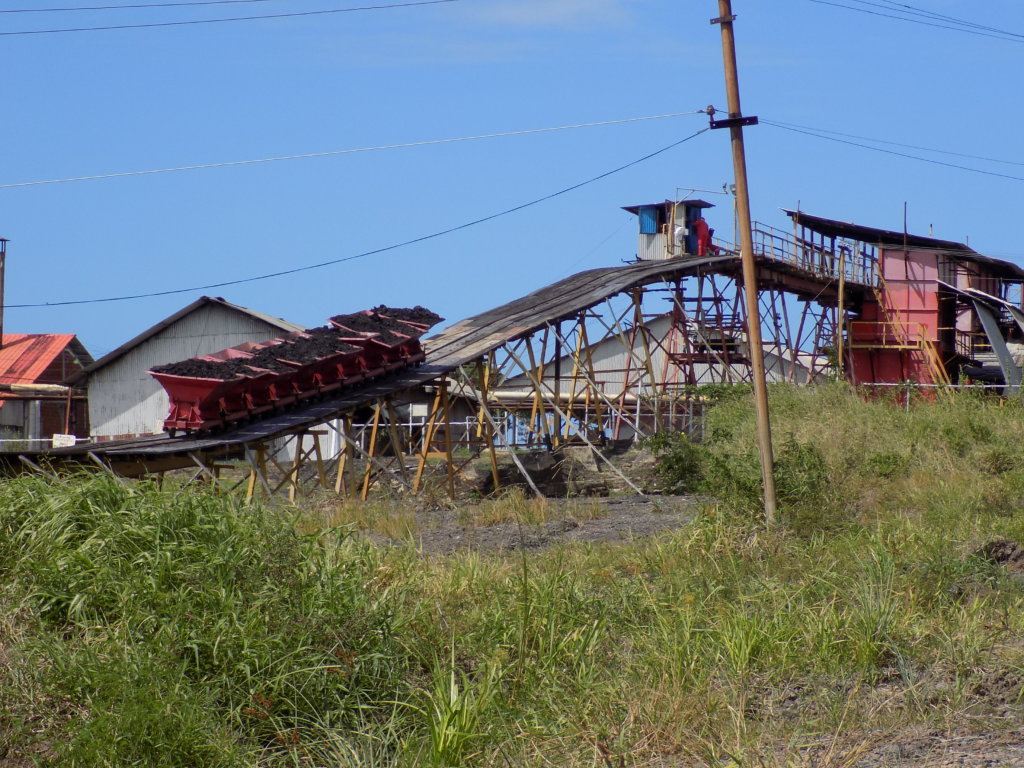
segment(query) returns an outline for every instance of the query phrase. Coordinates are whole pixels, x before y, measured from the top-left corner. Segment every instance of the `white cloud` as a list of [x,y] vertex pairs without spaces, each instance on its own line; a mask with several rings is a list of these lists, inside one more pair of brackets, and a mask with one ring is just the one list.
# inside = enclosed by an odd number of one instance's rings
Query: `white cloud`
[[486,22],[528,27],[557,27],[587,25],[602,25],[622,23],[630,17],[630,8],[636,0],[497,0],[474,8],[474,16]]

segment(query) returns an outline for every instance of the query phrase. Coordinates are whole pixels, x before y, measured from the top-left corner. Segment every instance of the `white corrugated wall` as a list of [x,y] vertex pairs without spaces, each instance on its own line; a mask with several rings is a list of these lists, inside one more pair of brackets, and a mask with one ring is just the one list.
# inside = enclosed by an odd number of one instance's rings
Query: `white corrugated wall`
[[174,362],[209,353],[249,341],[259,342],[281,335],[283,331],[265,322],[218,305],[213,304],[201,307],[91,375],[88,382],[88,396],[91,433],[94,437],[110,437],[159,433],[163,431],[162,423],[168,412],[168,401],[163,389],[146,371],[156,365]]
[[[644,351],[642,339],[637,335],[633,342],[633,354],[629,352],[627,345],[617,336],[605,339],[591,346],[595,382],[611,397],[621,394],[627,374],[633,387],[639,377],[638,370],[643,367]],[[668,362],[666,353],[662,345],[652,340],[649,344],[654,376],[658,382],[672,383],[677,379],[684,384],[682,374],[673,370],[676,364]],[[766,377],[770,381],[788,381],[793,364],[766,349],[765,356]],[[693,367],[694,377],[698,383],[709,383],[724,380],[723,366],[697,362]],[[652,339],[666,339],[671,328],[671,317],[661,316],[649,321],[646,326]],[[524,374],[506,381],[501,390],[507,392],[530,392],[532,388]],[[561,389],[567,393],[571,390],[573,363],[570,357],[563,357],[561,364]],[[795,383],[805,384],[809,378],[806,366],[797,364],[795,371]],[[549,361],[544,370],[545,384],[553,389],[554,365]],[[747,372],[747,366],[735,364],[731,367],[735,380],[740,381]],[[587,386],[581,378],[576,384],[577,392]],[[647,376],[641,377],[647,386]]]

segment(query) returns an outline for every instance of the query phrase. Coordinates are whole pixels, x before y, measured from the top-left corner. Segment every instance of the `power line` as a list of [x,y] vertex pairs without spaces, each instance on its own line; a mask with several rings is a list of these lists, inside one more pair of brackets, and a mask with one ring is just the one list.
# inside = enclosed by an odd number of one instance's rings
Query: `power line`
[[767,120],[762,118],[760,122],[767,122],[775,127],[801,129],[824,134],[828,134],[878,143],[959,157],[1016,166],[1024,166],[1024,162],[1008,160],[938,149],[851,134],[803,125]]
[[13,9],[0,9],[0,14],[15,13],[75,12],[80,11],[87,11],[154,8],[193,6],[226,5],[241,3],[251,3],[274,2],[278,0],[194,0],[190,2],[173,2],[138,4],[69,7],[39,8]]
[[635,160],[594,177],[522,204],[443,230],[394,244],[353,255],[304,266],[246,278],[185,288],[105,298],[24,304],[6,304],[8,309],[51,307],[115,302],[145,298],[151,298],[213,289],[255,282],[309,271],[387,252],[447,235],[532,207],[603,179],[637,165],[689,141],[706,132],[710,129],[704,128],[695,133]]
[[569,130],[663,119],[704,113],[704,109],[694,111],[602,121],[550,127],[501,132],[479,135],[401,143],[263,158],[190,165],[157,169],[119,172],[92,175],[0,184],[1,189],[147,175],[275,162],[290,160],[335,156],[357,153],[426,146]]
[[818,133],[812,130],[803,130],[761,118],[760,122],[778,128],[831,141],[861,148],[950,168],[1001,178],[1019,181],[1024,181],[1024,177],[984,170],[914,155],[864,144]]
[[847,1],[891,10],[898,9],[900,13],[951,22],[962,26],[1019,37],[1024,36],[994,27],[987,26],[956,17],[950,16],[892,0],[881,0],[881,2],[871,2],[867,0],[847,0]]
[[0,32],[0,36],[35,35],[57,33],[85,32],[167,27],[272,19],[288,18],[389,9],[403,8],[457,2],[461,0],[414,0],[409,2],[380,5],[332,9],[251,16],[165,22],[70,28]]
[[[835,7],[881,17],[899,20],[920,25],[956,31],[979,36],[993,38],[1011,42],[1024,42],[1024,37],[1011,32],[999,30],[997,34],[986,32],[981,29],[974,29],[964,25],[942,24],[904,16],[874,11],[828,0],[809,0],[809,2]],[[851,3],[858,0],[850,0]]]

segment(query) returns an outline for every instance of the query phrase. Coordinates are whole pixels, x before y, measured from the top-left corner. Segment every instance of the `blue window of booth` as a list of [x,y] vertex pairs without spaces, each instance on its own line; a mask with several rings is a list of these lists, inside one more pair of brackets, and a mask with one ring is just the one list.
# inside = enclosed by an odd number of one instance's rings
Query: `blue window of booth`
[[658,208],[655,206],[644,206],[639,209],[640,229],[640,234],[658,234]]

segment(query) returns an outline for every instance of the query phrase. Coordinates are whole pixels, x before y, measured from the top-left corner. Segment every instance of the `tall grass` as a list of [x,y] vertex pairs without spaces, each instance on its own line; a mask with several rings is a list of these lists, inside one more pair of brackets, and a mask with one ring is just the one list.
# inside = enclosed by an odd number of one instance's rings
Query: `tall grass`
[[[873,519],[889,519],[894,515],[984,511],[1011,514],[1024,497],[1024,458],[1018,437],[1024,417],[1021,401],[1002,402],[972,393],[958,393],[935,401],[919,400],[907,411],[883,399],[863,399],[842,382],[816,388],[774,385],[769,388],[778,499],[783,518],[791,529],[808,533]],[[660,435],[652,444],[661,459],[660,474],[670,488],[704,491],[716,497],[722,510],[756,516],[761,510],[761,482],[752,399],[739,393],[726,395],[708,414],[707,441],[695,446],[682,435]]]
[[688,527],[653,539],[614,546],[575,545],[532,554],[425,556],[414,548],[374,549],[352,539],[346,527],[304,536],[298,518],[207,493],[174,495],[143,485],[128,489],[101,477],[58,484],[29,478],[0,485],[0,741],[16,759],[30,754],[51,765],[387,766],[843,766],[908,728],[979,731],[1016,724],[1024,692],[1024,584],[979,551],[997,536],[1024,541],[1024,465],[1016,441],[1024,426],[1021,410],[980,400],[920,405],[906,412],[830,387],[815,391],[772,390],[785,526],[761,527],[749,472],[757,473],[747,399],[726,400],[713,411],[708,440],[680,460],[716,498]]
[[329,732],[353,730],[372,720],[380,702],[398,697],[402,688],[403,660],[393,649],[393,616],[364,587],[377,562],[374,554],[341,538],[296,536],[289,521],[264,510],[246,508],[225,497],[201,493],[165,494],[151,488],[128,489],[106,478],[82,478],[56,488],[28,477],[0,487],[4,524],[0,534],[0,574],[7,597],[29,607],[41,630],[19,650],[47,661],[39,672],[49,693],[74,704],[79,713],[59,740],[62,757],[70,764],[233,765],[261,754],[268,758],[308,752]]

